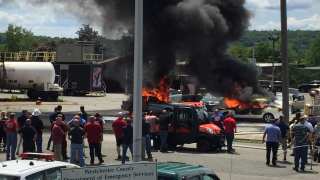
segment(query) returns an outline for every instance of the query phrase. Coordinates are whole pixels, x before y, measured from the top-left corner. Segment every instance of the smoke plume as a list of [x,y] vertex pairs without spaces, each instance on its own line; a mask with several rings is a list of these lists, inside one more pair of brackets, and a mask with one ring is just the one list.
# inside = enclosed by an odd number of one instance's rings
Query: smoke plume
[[[146,71],[145,81],[152,82],[156,85],[162,77],[168,75],[175,67],[177,58],[183,58],[189,61],[187,69],[188,73],[196,77],[198,81],[210,91],[219,93],[225,96],[239,96],[241,90],[250,88],[255,94],[257,91],[257,82],[256,78],[257,74],[255,67],[240,62],[226,53],[229,43],[239,39],[243,32],[248,26],[249,13],[244,6],[245,0],[144,0],[144,46],[145,66],[149,68]],[[51,4],[62,4],[64,8],[85,22],[89,22],[102,27],[104,34],[110,37],[110,33],[114,37],[133,32],[134,16],[134,0],[72,0],[31,0],[27,1],[36,5]]]

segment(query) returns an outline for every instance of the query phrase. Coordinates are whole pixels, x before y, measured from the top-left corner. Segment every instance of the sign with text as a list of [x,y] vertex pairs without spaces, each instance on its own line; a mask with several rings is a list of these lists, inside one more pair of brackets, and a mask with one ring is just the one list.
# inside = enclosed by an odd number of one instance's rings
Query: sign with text
[[61,174],[62,172],[62,180],[157,180],[156,163],[142,162],[144,163],[136,163],[120,165],[114,165],[96,166],[80,168],[62,169]]

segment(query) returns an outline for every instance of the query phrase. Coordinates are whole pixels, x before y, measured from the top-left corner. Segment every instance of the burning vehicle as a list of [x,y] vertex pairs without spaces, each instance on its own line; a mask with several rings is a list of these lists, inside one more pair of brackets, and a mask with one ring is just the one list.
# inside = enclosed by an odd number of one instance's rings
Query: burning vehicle
[[236,99],[225,98],[224,101],[225,106],[230,110],[231,110],[233,114],[236,119],[241,119],[258,120],[262,120],[268,123],[272,121],[270,120],[277,119],[282,115],[282,108],[271,103],[269,99],[267,98],[255,98],[250,102],[242,102]]

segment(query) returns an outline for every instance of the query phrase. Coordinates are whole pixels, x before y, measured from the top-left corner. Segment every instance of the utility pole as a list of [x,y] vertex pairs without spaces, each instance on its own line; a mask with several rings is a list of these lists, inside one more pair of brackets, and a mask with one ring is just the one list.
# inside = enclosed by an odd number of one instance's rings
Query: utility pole
[[288,67],[288,51],[287,53],[288,45],[287,26],[287,1],[285,0],[281,0],[281,49],[282,69],[282,91],[283,101],[283,105],[282,110],[283,108],[284,121],[289,124],[289,86]]
[[133,161],[138,162],[142,160],[142,94],[143,72],[143,0],[135,0],[135,30],[134,53],[134,76],[133,109]]
[[276,59],[275,56],[275,42],[279,40],[279,36],[272,34],[269,36],[269,40],[273,41],[272,42],[272,48],[273,46],[272,52],[273,50],[272,55],[272,76],[271,85],[271,89],[272,91],[276,90],[274,88],[274,80],[275,68],[274,64]]

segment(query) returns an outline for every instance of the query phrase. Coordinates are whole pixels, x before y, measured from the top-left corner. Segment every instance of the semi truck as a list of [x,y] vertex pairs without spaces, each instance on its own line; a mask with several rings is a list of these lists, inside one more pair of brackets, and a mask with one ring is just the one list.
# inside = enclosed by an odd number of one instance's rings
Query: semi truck
[[59,95],[63,90],[59,85],[54,83],[56,76],[54,66],[49,62],[11,62],[2,62],[0,65],[0,78],[1,82],[0,89],[19,90],[26,90],[27,94],[30,99],[38,99],[40,98],[44,100],[57,100]]

